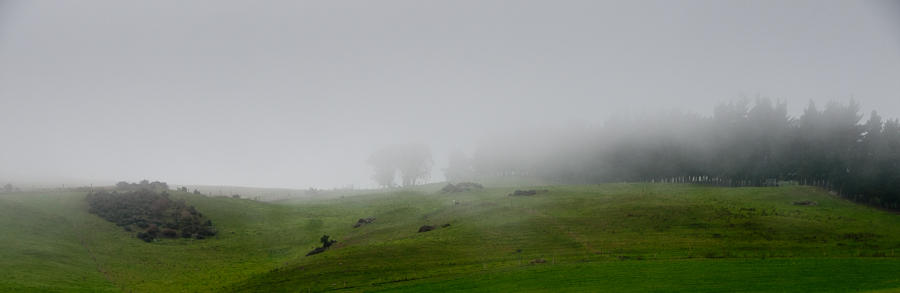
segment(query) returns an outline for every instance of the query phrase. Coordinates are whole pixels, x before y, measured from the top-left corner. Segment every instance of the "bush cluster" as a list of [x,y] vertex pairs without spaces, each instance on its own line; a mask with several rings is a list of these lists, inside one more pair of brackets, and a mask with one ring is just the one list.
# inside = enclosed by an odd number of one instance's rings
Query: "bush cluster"
[[143,180],[137,183],[132,183],[121,181],[116,184],[116,190],[125,191],[150,190],[153,191],[164,191],[169,190],[167,183],[158,181],[149,182],[148,180]]
[[213,235],[217,233],[210,220],[206,218],[192,206],[188,205],[182,200],[172,200],[167,192],[158,192],[147,189],[141,189],[132,191],[99,191],[88,194],[86,198],[89,204],[89,212],[97,215],[104,219],[114,223],[127,231],[137,231],[136,237],[147,242],[150,242],[160,237],[173,238],[177,237],[202,239]]

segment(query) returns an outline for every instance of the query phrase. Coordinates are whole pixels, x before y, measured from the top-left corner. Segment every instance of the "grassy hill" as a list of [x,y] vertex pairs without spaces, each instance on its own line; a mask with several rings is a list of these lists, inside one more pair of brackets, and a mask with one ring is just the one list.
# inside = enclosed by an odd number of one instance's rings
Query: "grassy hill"
[[[538,187],[547,191],[531,196],[506,196],[515,189],[498,187],[464,193],[442,194],[432,188],[320,199],[285,200],[274,203],[176,193],[210,218],[220,232],[215,238],[203,240],[179,239],[148,243],[87,212],[83,193],[24,193],[0,195],[0,275],[0,291],[284,291],[288,292],[325,291],[533,291],[584,290],[637,291],[834,291],[900,289],[900,260],[894,252],[900,249],[900,215],[857,205],[813,188],[796,186],[773,188],[727,188],[687,185],[641,184],[606,184],[602,185]],[[340,241],[324,253],[305,257],[324,233]],[[376,217],[372,224],[352,228],[358,218]],[[421,225],[438,226],[434,231],[417,233]],[[795,205],[806,200],[816,205]]]
[[217,291],[225,284],[255,275],[277,265],[279,260],[300,258],[320,235],[321,230],[333,225],[330,216],[303,211],[295,207],[268,204],[247,200],[224,198],[210,198],[174,192],[172,198],[185,198],[210,218],[219,230],[219,236],[206,240],[183,239],[168,239],[153,243],[144,243],[135,237],[133,232],[126,232],[114,224],[88,213],[83,193],[22,193],[0,195],[0,234],[4,235],[0,244],[0,257],[8,261],[0,262],[0,274],[14,277],[0,279],[0,291],[18,291],[22,289],[31,289],[39,291],[96,291],[100,290],[146,292],[179,291]]

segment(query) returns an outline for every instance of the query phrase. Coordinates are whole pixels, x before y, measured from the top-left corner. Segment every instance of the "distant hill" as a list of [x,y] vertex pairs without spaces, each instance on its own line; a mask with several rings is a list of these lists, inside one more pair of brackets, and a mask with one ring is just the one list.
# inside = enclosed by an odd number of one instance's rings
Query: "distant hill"
[[176,185],[171,186],[175,188],[185,187],[190,191],[196,190],[202,194],[212,196],[223,196],[230,197],[238,194],[242,198],[266,201],[272,201],[290,199],[302,199],[332,197],[347,194],[354,194],[370,192],[373,191],[361,190],[339,189],[316,189],[312,188],[306,189],[270,188],[217,185]]

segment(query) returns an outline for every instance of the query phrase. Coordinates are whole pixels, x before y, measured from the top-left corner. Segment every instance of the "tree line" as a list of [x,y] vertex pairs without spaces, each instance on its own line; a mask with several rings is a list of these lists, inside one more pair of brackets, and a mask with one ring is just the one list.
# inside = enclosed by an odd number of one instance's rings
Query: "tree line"
[[897,119],[884,119],[874,110],[864,122],[858,102],[829,102],[821,108],[811,101],[798,118],[788,115],[786,103],[760,98],[755,100],[743,99],[717,105],[711,116],[674,112],[638,118],[619,118],[608,121],[601,127],[571,127],[564,129],[531,130],[494,136],[482,142],[471,156],[458,152],[451,153],[445,174],[451,182],[498,176],[525,176],[563,183],[591,183],[633,181],[705,183],[732,186],[768,186],[787,181],[823,187],[850,199],[888,208],[900,208],[900,124]]

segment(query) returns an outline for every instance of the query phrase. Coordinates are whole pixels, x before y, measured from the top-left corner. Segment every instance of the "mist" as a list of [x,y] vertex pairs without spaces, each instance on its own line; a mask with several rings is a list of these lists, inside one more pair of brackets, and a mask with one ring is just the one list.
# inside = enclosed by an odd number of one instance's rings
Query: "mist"
[[[501,138],[506,145],[529,146],[522,154],[554,154],[558,149],[587,147],[564,135],[580,135],[580,129],[598,129],[617,119],[639,119],[673,111],[710,118],[716,106],[744,97],[763,97],[786,102],[788,116],[799,117],[810,100],[824,106],[830,101],[857,100],[864,115],[875,109],[883,118],[900,118],[900,9],[889,1],[806,1],[727,3],[715,1],[563,2],[514,1],[269,2],[253,5],[243,1],[61,2],[0,1],[0,152],[0,181],[87,184],[110,184],[120,180],[158,179],[174,184],[286,187],[376,187],[368,161],[376,150],[399,143],[428,145],[435,161],[428,182],[443,181],[450,154],[456,150],[475,157],[477,149]],[[604,141],[622,136],[599,132],[590,139]]]

